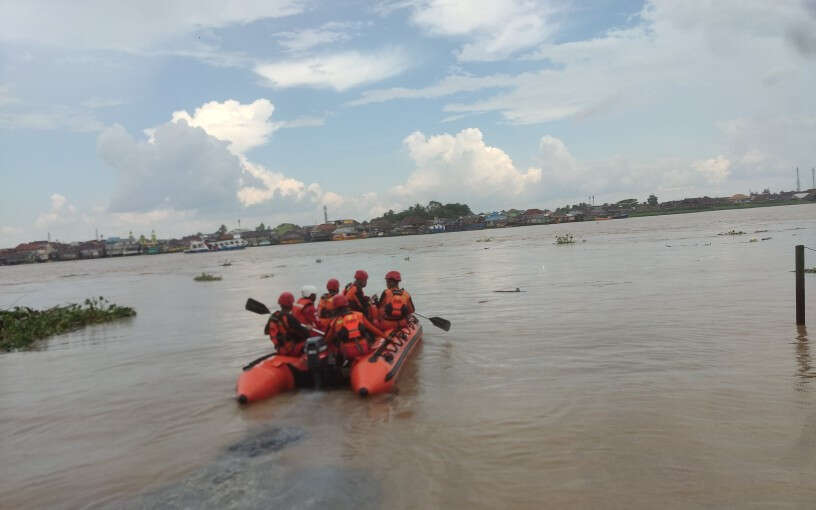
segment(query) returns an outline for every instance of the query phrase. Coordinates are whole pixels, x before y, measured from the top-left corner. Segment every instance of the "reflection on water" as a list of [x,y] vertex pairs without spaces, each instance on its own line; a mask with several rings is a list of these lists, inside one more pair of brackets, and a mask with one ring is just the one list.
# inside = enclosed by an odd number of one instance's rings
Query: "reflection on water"
[[816,378],[816,374],[811,363],[811,356],[807,333],[807,329],[805,325],[797,325],[796,348],[796,356],[798,364],[798,373],[799,375],[798,386],[801,391],[805,391],[807,385],[811,379]]
[[[814,205],[494,230],[486,247],[481,232],[255,248],[232,254],[227,268],[218,254],[153,256],[0,268],[0,302],[41,307],[102,295],[139,311],[131,320],[92,327],[43,342],[38,351],[0,355],[0,506],[12,508],[143,507],[194,507],[585,508],[812,508],[816,497],[816,395],[809,384],[815,373],[805,328],[799,329],[792,349],[793,244],[816,245]],[[232,397],[240,366],[270,351],[262,332],[265,319],[242,310],[247,296],[272,304],[280,292],[338,277],[346,282],[359,267],[372,274],[368,292],[379,293],[386,270],[399,269],[421,313],[446,317],[454,324],[447,334],[426,323],[424,342],[402,372],[396,393],[363,400],[345,390],[293,392],[253,406],[238,407]],[[751,243],[743,236],[716,236],[730,230],[768,230],[769,241]],[[552,235],[567,229],[586,242],[558,247]],[[203,285],[192,279],[203,271],[219,274],[224,280]]]
[[278,452],[305,436],[303,429],[266,427],[259,431],[254,431],[245,438],[231,445],[212,462],[181,480],[139,497],[133,501],[118,501],[110,503],[110,508],[156,508],[175,509],[210,508],[214,509],[275,508],[338,509],[379,508],[379,487],[370,474],[361,470],[325,467],[298,469],[292,473],[281,467]]

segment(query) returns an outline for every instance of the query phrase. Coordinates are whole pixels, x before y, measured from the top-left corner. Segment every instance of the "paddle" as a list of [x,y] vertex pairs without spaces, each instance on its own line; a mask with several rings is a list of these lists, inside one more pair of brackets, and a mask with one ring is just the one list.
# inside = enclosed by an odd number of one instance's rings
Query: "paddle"
[[[245,305],[245,309],[261,315],[268,314],[272,314],[268,307],[264,304],[249,297]],[[324,336],[326,335],[326,333],[314,327],[307,324],[303,324],[303,326],[311,330]]]
[[272,314],[268,307],[264,304],[249,297],[245,305],[245,309],[252,312],[263,315],[266,314]]
[[451,326],[451,322],[443,318],[439,317],[427,317],[414,311],[414,314],[420,317],[424,318],[428,320],[435,326],[445,331],[449,331]]

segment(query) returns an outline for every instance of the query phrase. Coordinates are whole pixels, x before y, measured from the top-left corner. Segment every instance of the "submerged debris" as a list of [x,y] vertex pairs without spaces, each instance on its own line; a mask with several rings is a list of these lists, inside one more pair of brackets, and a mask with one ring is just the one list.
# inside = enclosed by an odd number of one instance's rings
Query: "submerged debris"
[[318,258],[314,261],[317,263],[322,263],[322,259],[320,258]]
[[490,237],[484,237],[486,238],[481,238],[476,240],[476,242],[492,242],[493,239]]
[[289,444],[301,440],[305,435],[304,429],[289,427],[271,427],[259,431],[244,439],[231,445],[227,449],[228,453],[244,457],[254,457],[266,454],[266,453],[279,451]]
[[737,231],[733,229],[727,232],[723,232],[716,235],[722,236],[735,235],[743,235],[747,233],[743,231]]
[[100,296],[99,298],[86,299],[82,305],[76,304],[70,304],[63,306],[57,306],[44,310],[35,310],[28,307],[16,307],[10,310],[0,310],[0,350],[7,351],[29,347],[35,340],[76,329],[86,325],[102,323],[136,315],[135,309],[109,303],[105,298]]
[[194,470],[182,479],[130,499],[115,501],[106,508],[127,509],[161,508],[172,509],[203,508],[286,508],[319,509],[352,508],[360,510],[383,508],[382,485],[373,471],[342,467],[298,467],[282,461],[281,457],[289,446],[293,446],[308,437],[304,430],[287,427],[270,427],[231,446],[210,463]]
[[527,291],[523,291],[518,287],[513,290],[495,290],[492,292],[499,293],[514,293],[525,292]]
[[269,278],[274,277],[274,273],[270,273],[266,274],[262,274],[260,277],[261,279],[265,279]]
[[226,260],[220,264],[223,267],[228,267],[232,265],[232,261],[228,260]]
[[222,280],[222,277],[211,274],[210,273],[202,272],[201,274],[194,277],[195,282],[196,281],[203,281],[207,282],[212,281],[218,281]]

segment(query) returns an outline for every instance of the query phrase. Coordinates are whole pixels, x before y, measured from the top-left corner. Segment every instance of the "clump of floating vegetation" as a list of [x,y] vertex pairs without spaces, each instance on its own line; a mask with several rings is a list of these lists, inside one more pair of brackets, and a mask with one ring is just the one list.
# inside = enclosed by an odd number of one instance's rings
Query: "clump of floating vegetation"
[[62,306],[57,306],[43,310],[35,310],[28,307],[15,307],[9,310],[0,310],[0,351],[8,351],[27,348],[35,341],[42,338],[80,328],[87,325],[107,322],[136,315],[135,310],[129,307],[120,306],[110,303],[102,297],[85,300],[83,304],[70,304]]
[[718,234],[719,236],[736,235],[743,235],[747,233],[743,231],[738,231],[733,229],[727,232],[723,232]]
[[213,281],[218,281],[222,280],[222,277],[211,274],[210,273],[202,272],[201,274],[194,277],[195,282],[196,281],[206,281],[204,282]]
[[576,242],[575,238],[572,233],[556,233],[555,236],[556,244],[560,245],[565,244],[573,244]]
[[476,242],[492,242],[492,238],[490,237],[484,237],[486,238],[481,238],[476,240]]
[[804,271],[806,273],[816,273],[816,267],[812,267],[814,268],[805,268]]

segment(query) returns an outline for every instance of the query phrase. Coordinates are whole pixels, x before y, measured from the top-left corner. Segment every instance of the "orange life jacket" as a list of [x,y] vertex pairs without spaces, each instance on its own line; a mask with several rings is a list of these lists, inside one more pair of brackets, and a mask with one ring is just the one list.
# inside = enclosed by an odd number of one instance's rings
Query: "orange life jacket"
[[403,289],[395,288],[393,289],[386,289],[383,294],[383,299],[381,305],[384,314],[383,319],[397,321],[406,317],[411,313],[410,304],[410,295]]
[[276,311],[270,317],[265,328],[265,333],[269,335],[279,354],[297,356],[302,352],[304,342],[298,342],[290,341],[289,335],[290,325],[287,316],[280,311]]
[[313,311],[313,305],[312,301],[308,298],[302,296],[293,306],[292,313],[297,320],[304,324],[314,324],[315,318],[312,313],[307,313],[303,310],[308,310],[308,305],[311,305]]
[[[367,306],[367,300],[361,288],[360,288],[353,282],[346,285],[344,293],[349,302],[349,306],[356,311],[364,311]],[[358,294],[358,293],[362,295],[362,303]]]
[[318,316],[321,318],[326,318],[330,317],[334,310],[332,301],[333,297],[338,294],[332,295],[328,293],[321,295],[318,307]]
[[363,316],[361,312],[352,311],[336,319],[335,326],[337,329],[337,336],[341,343],[340,350],[344,357],[348,359],[354,359],[369,353],[371,349],[364,335]]
[[352,311],[336,319],[335,326],[337,329],[337,337],[343,342],[359,340],[363,335],[363,317],[361,312]]

